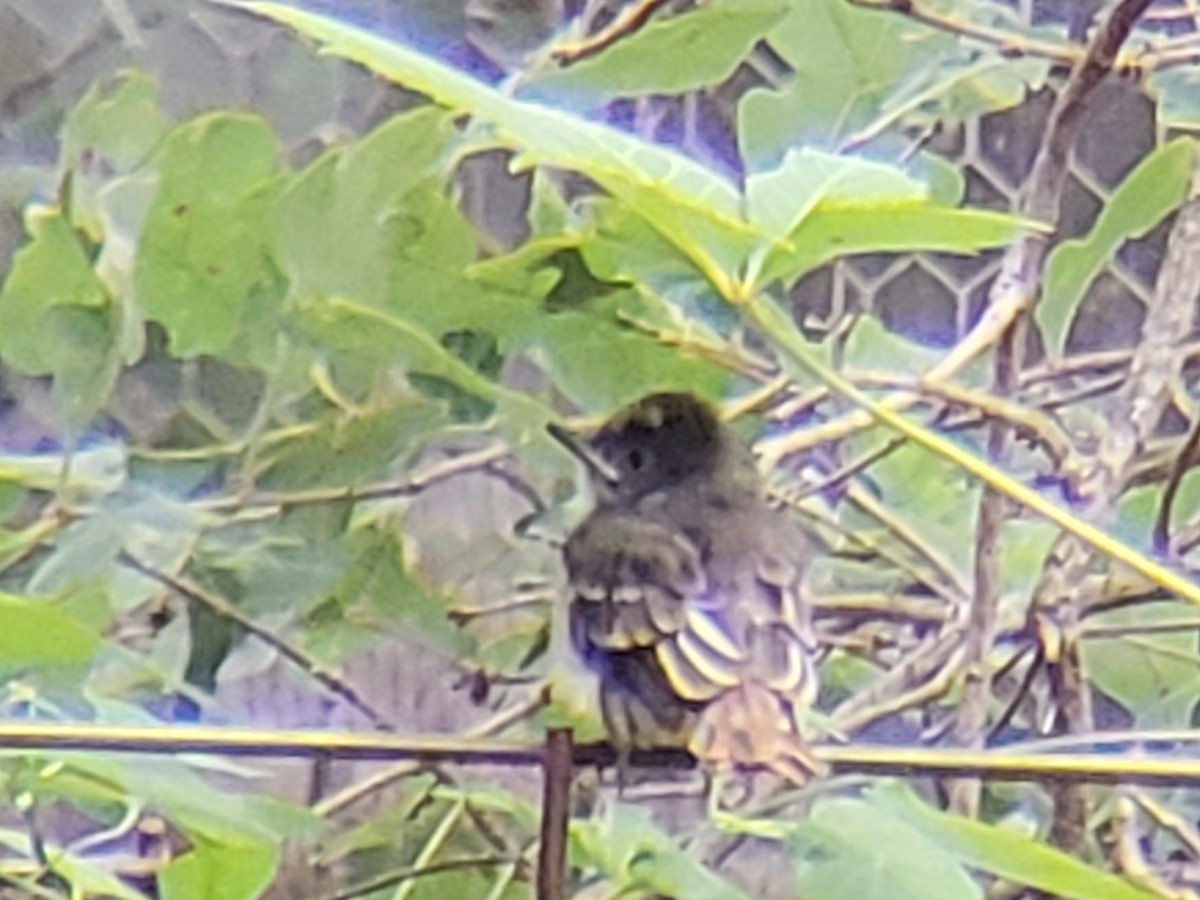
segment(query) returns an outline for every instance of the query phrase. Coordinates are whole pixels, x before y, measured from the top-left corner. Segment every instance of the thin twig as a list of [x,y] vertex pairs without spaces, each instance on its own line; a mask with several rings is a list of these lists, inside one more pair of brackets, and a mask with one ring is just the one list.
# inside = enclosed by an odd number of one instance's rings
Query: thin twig
[[829,716],[839,731],[851,731],[891,712],[897,697],[909,697],[912,690],[917,689],[949,666],[961,644],[962,635],[960,630],[948,629],[943,634],[925,640],[888,671],[865,688],[837,706]]
[[1133,884],[1137,885],[1166,900],[1197,900],[1196,892],[1186,888],[1176,888],[1170,884],[1151,866],[1146,857],[1145,839],[1138,825],[1136,805],[1127,790],[1121,790],[1114,805],[1111,822],[1114,839],[1112,853],[1117,870]]
[[259,492],[241,496],[222,497],[195,502],[192,506],[198,509],[223,512],[255,507],[272,507],[280,509],[292,509],[303,506],[346,503],[350,504],[415,495],[444,480],[471,471],[488,469],[511,454],[505,445],[493,445],[484,448],[441,459],[399,479],[358,487],[321,488],[307,491],[285,492]]
[[[313,812],[320,817],[332,816],[397,781],[412,776],[426,767],[419,761],[407,760],[391,766],[347,787],[313,806]],[[530,718],[549,703],[548,685],[544,683],[533,690],[522,702],[502,711],[490,719],[467,730],[463,737],[468,740],[480,740],[500,734],[515,724]]]
[[[1095,456],[1075,484],[1082,516],[1098,525],[1110,519],[1123,492],[1129,486],[1148,443],[1168,406],[1183,367],[1177,349],[1194,322],[1197,285],[1200,281],[1200,203],[1195,194],[1200,181],[1200,156],[1193,171],[1192,197],[1182,206],[1170,234],[1166,253],[1131,362],[1128,379],[1115,399]],[[1097,599],[1080,590],[1095,558],[1093,549],[1072,536],[1062,536],[1053,548],[1033,596],[1032,624],[1045,645],[1052,694],[1060,713],[1060,721],[1068,731],[1092,731],[1091,692],[1082,671],[1078,643],[1082,613]],[[1058,846],[1069,851],[1082,847],[1086,830],[1087,804],[1078,786],[1066,785],[1055,793],[1055,817],[1050,839]],[[1139,3],[1125,2],[1115,8],[1110,18],[1131,27]]]
[[971,595],[961,573],[940,550],[922,537],[917,530],[904,521],[886,505],[875,498],[869,491],[856,484],[851,484],[847,490],[847,501],[861,512],[875,520],[901,543],[927,562],[940,579],[951,586],[956,594],[966,597]]
[[1200,834],[1192,822],[1178,813],[1165,807],[1154,798],[1139,789],[1131,788],[1128,793],[1132,800],[1148,814],[1157,824],[1171,832],[1195,856],[1200,857]]
[[[1006,516],[1007,499],[990,485],[985,485],[980,496],[971,599],[966,626],[963,695],[955,713],[951,735],[956,746],[978,749],[984,747],[988,734],[988,713],[992,698],[993,679],[989,667],[994,644],[1001,585],[1000,559],[1002,531]],[[1015,394],[1025,335],[1023,320],[1018,319],[1004,334],[997,345],[993,369],[993,390],[1002,400]],[[948,786],[950,811],[973,819],[979,812],[982,785],[978,779],[953,779]],[[1008,460],[1011,430],[1008,422],[995,418],[989,425],[987,437],[987,456],[993,464],[1003,467]]]
[[1198,415],[1192,425],[1178,452],[1174,457],[1161,498],[1153,532],[1153,544],[1155,551],[1164,556],[1169,555],[1171,549],[1170,530],[1172,509],[1177,492],[1182,482],[1183,477],[1191,467],[1200,443],[1200,415]]
[[849,4],[865,9],[893,12],[932,28],[972,41],[994,47],[1004,56],[1025,56],[1043,58],[1065,65],[1073,65],[1079,58],[1082,52],[1078,46],[1068,43],[1060,44],[1036,40],[1017,33],[1008,32],[971,22],[962,16],[939,13],[914,0],[849,0]]
[[966,595],[957,591],[955,585],[942,582],[934,573],[922,569],[905,555],[898,552],[890,545],[865,532],[849,528],[834,516],[816,508],[810,503],[804,503],[793,498],[798,489],[791,485],[782,485],[769,491],[771,498],[795,509],[802,515],[831,530],[868,554],[879,557],[910,577],[916,583],[921,585],[950,604],[959,605],[965,601]]
[[116,558],[119,563],[142,574],[175,592],[188,601],[195,603],[232,622],[241,629],[264,643],[303,671],[332,693],[342,699],[365,716],[375,727],[387,729],[394,727],[385,716],[372,707],[355,688],[339,676],[332,673],[277,635],[247,617],[224,598],[182,578],[163,572],[122,549]]
[[458,859],[451,859],[425,865],[416,865],[386,873],[368,881],[327,896],[324,900],[350,900],[376,893],[390,887],[412,882],[416,879],[449,872],[476,869],[490,869],[523,864],[521,858],[491,857],[467,857]]
[[552,57],[562,65],[567,66],[574,64],[588,57],[599,53],[643,27],[660,7],[665,6],[668,0],[638,0],[622,9],[618,15],[603,29],[575,43],[559,47],[552,51]]

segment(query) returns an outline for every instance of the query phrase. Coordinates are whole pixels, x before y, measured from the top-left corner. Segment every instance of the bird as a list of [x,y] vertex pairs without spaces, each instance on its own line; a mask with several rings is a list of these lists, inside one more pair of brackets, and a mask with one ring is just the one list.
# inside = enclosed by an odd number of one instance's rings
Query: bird
[[751,450],[707,402],[689,392],[654,392],[617,411],[598,429],[585,437],[554,425],[550,432],[585,464],[596,497],[594,508],[568,535],[563,551],[570,589],[568,615],[571,644],[598,677],[601,716],[620,760],[636,749],[685,746],[695,758],[720,770],[748,767],[768,768],[799,784],[826,769],[807,749],[797,718],[815,701],[818,683],[801,584],[810,549],[804,533],[785,510],[770,505]]

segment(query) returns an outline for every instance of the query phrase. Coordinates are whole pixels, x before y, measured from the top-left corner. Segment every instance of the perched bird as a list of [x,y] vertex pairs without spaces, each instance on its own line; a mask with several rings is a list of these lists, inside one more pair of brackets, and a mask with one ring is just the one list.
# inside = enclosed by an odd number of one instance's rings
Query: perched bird
[[554,435],[585,463],[595,487],[596,507],[568,537],[564,551],[572,594],[569,611],[571,642],[599,677],[602,714],[614,745],[622,752],[656,746],[687,746],[698,759],[720,766],[767,766],[800,783],[823,768],[804,750],[796,715],[814,702],[817,685],[800,586],[807,551],[805,535],[784,511],[770,507],[750,450],[703,401],[688,393],[657,393],[622,409],[587,440],[553,427]]

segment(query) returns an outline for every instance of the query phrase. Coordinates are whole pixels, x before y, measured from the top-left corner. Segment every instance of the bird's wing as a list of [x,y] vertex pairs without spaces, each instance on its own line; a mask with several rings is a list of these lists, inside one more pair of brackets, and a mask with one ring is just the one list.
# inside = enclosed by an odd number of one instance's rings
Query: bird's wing
[[690,745],[698,757],[721,763],[785,766],[789,778],[817,768],[800,742],[794,712],[815,700],[817,682],[812,657],[800,620],[799,567],[767,546],[739,547],[736,539],[723,542],[736,557],[705,560],[695,544],[678,531],[631,513],[615,510],[598,510],[573,533],[564,552],[574,595],[570,611],[572,639],[579,651],[601,671],[602,699],[610,728],[632,743],[652,745],[654,732],[678,731],[694,712],[699,718]]
[[659,644],[659,658],[677,692],[690,699],[709,700],[725,690],[747,682],[758,683],[799,703],[811,702],[815,685],[811,661],[811,649],[805,639],[800,596],[801,567],[791,556],[797,548],[785,539],[787,532],[763,534],[762,539],[743,539],[760,523],[731,521],[730,535],[713,548],[706,567],[710,575],[703,591],[690,597],[684,605],[684,619],[672,640]]
[[632,514],[613,510],[601,510],[593,514],[573,533],[564,551],[573,592],[570,614],[572,640],[585,657],[597,652],[610,653],[654,647],[678,632],[684,621],[688,599],[704,592],[706,580],[699,553],[689,541],[675,531]]
[[677,530],[620,510],[598,510],[574,532],[566,547],[566,559],[574,596],[571,608],[571,634],[582,654],[623,652],[643,648],[653,649],[670,686],[685,701],[704,702],[746,681],[757,681],[771,690],[801,698],[807,686],[815,684],[799,620],[799,568],[782,553],[771,552],[770,541],[744,550],[728,540],[736,557],[704,561],[695,545]]
[[657,656],[674,691],[682,697],[704,702],[688,744],[698,758],[720,765],[763,765],[798,783],[826,768],[810,754],[802,739],[797,715],[816,700],[818,681],[800,594],[801,568],[791,554],[795,549],[784,532],[770,535],[749,548],[726,542],[740,558],[709,561],[711,576],[705,593],[686,602],[684,621],[677,633],[657,645]]

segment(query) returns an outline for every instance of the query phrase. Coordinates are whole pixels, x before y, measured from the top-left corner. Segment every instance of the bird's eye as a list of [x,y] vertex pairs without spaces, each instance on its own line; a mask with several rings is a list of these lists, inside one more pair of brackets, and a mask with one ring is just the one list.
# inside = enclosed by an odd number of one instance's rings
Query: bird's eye
[[639,471],[643,468],[646,462],[644,454],[638,450],[634,450],[629,453],[627,460],[629,467],[634,472]]

